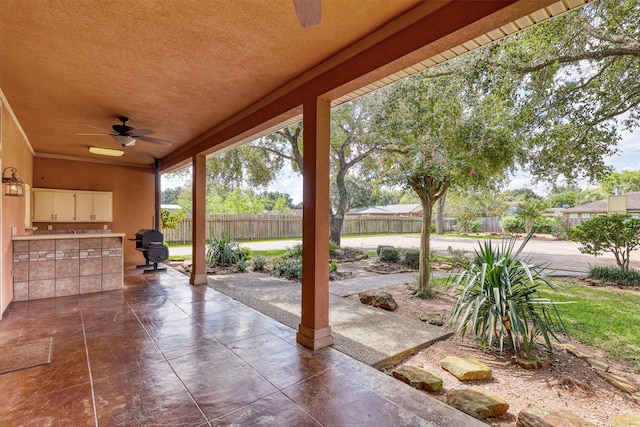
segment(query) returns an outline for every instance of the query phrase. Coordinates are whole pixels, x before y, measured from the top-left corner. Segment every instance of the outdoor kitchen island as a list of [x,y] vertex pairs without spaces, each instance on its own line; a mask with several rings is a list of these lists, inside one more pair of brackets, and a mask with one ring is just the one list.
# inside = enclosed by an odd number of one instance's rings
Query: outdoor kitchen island
[[123,247],[124,233],[69,233],[67,234],[41,234],[22,236],[13,236],[13,269],[14,301],[24,301],[122,289],[123,285]]

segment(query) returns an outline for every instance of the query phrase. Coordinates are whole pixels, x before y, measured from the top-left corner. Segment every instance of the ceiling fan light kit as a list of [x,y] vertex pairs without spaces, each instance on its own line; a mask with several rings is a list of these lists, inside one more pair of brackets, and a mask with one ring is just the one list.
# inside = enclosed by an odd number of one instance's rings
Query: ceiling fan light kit
[[122,150],[113,149],[100,147],[90,146],[89,151],[94,154],[108,156],[119,157],[124,155],[124,151]]
[[123,147],[135,145],[136,139],[133,137],[125,135],[112,135],[112,138],[122,145]]

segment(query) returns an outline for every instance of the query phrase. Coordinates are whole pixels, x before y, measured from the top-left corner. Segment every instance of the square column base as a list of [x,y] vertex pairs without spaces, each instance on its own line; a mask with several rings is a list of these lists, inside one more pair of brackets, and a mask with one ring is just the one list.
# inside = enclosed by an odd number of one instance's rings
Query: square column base
[[313,329],[300,324],[296,337],[296,341],[303,346],[312,350],[318,350],[333,344],[333,338],[331,334],[331,328],[327,327],[319,329]]
[[201,285],[206,284],[208,283],[206,274],[191,274],[189,282],[193,285]]

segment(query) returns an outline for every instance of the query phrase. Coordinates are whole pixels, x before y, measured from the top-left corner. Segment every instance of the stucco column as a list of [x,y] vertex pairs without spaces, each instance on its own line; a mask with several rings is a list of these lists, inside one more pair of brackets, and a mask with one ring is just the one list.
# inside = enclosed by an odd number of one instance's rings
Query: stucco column
[[205,266],[205,250],[206,238],[205,234],[206,216],[206,157],[203,155],[194,155],[192,161],[193,182],[192,193],[192,270],[189,282],[193,285],[206,284],[207,280]]
[[331,345],[333,341],[329,324],[329,224],[329,179],[330,169],[329,158],[330,120],[330,101],[318,99],[304,103],[303,108],[304,137],[303,166],[303,238],[301,322],[298,329],[297,342],[308,348],[315,350]]

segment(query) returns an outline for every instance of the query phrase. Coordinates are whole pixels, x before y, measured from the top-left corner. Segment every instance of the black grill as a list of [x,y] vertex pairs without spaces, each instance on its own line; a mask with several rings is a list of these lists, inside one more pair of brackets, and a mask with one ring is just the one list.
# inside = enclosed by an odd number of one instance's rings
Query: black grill
[[150,271],[159,271],[167,269],[165,268],[158,268],[158,263],[161,263],[167,260],[169,256],[168,248],[163,243],[163,234],[157,230],[151,229],[140,229],[136,234],[134,239],[129,239],[135,241],[136,246],[136,250],[141,251],[145,257],[146,263],[136,267],[150,267],[153,263],[153,269],[146,269],[145,272]]

